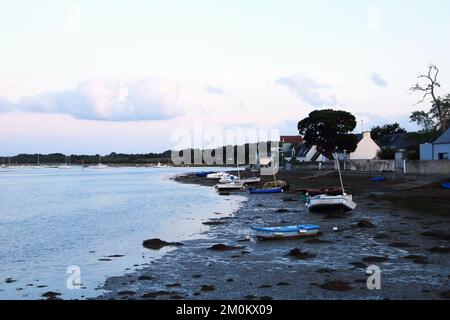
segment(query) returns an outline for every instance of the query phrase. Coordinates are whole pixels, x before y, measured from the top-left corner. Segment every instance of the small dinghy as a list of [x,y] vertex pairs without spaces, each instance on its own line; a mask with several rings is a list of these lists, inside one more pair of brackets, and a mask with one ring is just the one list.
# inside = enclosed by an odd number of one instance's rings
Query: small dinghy
[[387,180],[383,177],[373,177],[369,179],[374,182],[379,182]]
[[237,181],[231,181],[233,182],[225,183],[220,183],[215,186],[216,189],[220,191],[226,191],[239,190],[243,188],[245,183]]
[[215,173],[212,171],[200,171],[202,172],[198,172],[193,175],[196,177],[207,177],[208,174]]
[[335,196],[323,195],[319,195],[308,198],[306,202],[306,207],[310,212],[331,211],[336,211],[341,210],[344,212],[353,211],[356,207],[356,203],[352,199],[352,195],[343,194]]
[[249,178],[241,179],[240,181],[246,184],[248,184],[259,183],[261,180],[261,178],[255,177],[251,177]]
[[279,188],[250,188],[248,191],[249,193],[254,194],[264,194],[277,193],[281,193],[283,192],[283,188],[281,187],[277,187]]
[[278,227],[250,227],[255,237],[260,240],[273,240],[290,239],[294,239],[303,237],[308,236],[313,236],[317,235],[320,227],[316,225],[308,224],[301,225],[290,226]]

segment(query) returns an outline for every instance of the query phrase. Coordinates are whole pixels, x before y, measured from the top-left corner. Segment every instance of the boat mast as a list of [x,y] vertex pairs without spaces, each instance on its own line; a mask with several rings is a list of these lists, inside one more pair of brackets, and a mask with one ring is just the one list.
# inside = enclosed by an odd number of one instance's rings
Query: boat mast
[[39,154],[37,154],[37,165],[40,166],[40,163]]
[[340,168],[340,164],[337,153],[335,153],[335,157],[338,170],[340,181],[342,192],[343,196],[345,194],[343,182]]

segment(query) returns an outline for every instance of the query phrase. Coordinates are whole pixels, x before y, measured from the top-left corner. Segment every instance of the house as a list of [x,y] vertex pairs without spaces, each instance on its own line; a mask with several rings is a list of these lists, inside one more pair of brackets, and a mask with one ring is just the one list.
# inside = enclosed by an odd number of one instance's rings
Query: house
[[420,160],[450,160],[450,127],[436,140],[432,143],[422,144],[420,146]]
[[378,144],[371,138],[371,133],[368,131],[366,131],[361,134],[357,134],[358,142],[357,147],[354,152],[350,153],[347,159],[358,160],[363,160],[361,159],[368,160],[375,159],[380,148]]
[[317,150],[316,146],[308,146],[304,143],[300,144],[295,150],[295,156],[296,160],[303,162],[308,161],[328,161],[328,159]]
[[304,140],[302,136],[297,135],[295,136],[280,136],[280,146],[281,144],[280,150],[284,158],[285,157],[290,158],[295,157],[295,149],[300,145],[304,143]]

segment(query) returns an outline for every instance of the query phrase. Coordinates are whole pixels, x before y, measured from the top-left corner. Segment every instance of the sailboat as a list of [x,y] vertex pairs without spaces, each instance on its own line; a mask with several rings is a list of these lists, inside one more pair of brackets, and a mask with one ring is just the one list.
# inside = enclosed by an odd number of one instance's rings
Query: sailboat
[[71,169],[70,160],[71,159],[67,156],[65,156],[65,162],[67,162],[63,165],[60,165],[56,167],[59,169]]
[[38,153],[37,156],[37,165],[32,167],[34,169],[38,169],[42,168],[40,165],[40,158]]
[[[219,184],[216,185],[215,188],[220,191],[240,190],[240,189],[244,188],[245,184],[241,179],[238,161],[237,163],[237,170],[238,176],[236,180],[235,178],[237,177],[230,175],[225,175],[219,180]],[[227,179],[229,178],[230,180]]]
[[325,210],[342,210],[342,212],[346,212],[354,210],[356,208],[356,204],[353,200],[351,195],[346,194],[343,183],[339,160],[336,153],[335,157],[341,185],[342,194],[338,195],[331,195],[323,194],[307,198],[306,207],[308,211],[313,212]]
[[286,182],[279,180],[277,181],[275,169],[275,164],[274,157],[273,154],[270,158],[266,160],[266,165],[268,165],[271,161],[272,163],[272,172],[274,180],[269,182],[266,182],[263,187],[264,188],[257,188],[253,187],[248,190],[249,193],[254,194],[262,194],[277,193],[281,193],[285,190],[284,189],[288,187],[288,185]]
[[99,156],[99,160],[98,165],[92,167],[92,169],[104,169],[108,168],[108,166],[104,164],[101,163],[101,156]]

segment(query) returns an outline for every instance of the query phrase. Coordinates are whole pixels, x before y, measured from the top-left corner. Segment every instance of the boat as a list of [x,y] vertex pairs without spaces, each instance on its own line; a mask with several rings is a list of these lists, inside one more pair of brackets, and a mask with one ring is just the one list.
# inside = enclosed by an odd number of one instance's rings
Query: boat
[[66,158],[66,163],[64,165],[60,165],[55,168],[62,169],[71,169],[70,160],[70,159],[67,155]]
[[211,179],[220,179],[225,175],[227,175],[227,173],[223,172],[213,172],[215,173],[210,173],[206,175],[206,178]]
[[255,237],[260,240],[271,240],[294,239],[309,236],[313,236],[317,235],[320,228],[318,225],[306,224],[289,226],[273,227],[258,227],[252,226],[251,229]]
[[248,184],[259,183],[261,180],[261,178],[255,177],[251,177],[249,178],[241,179],[240,181],[246,184]]
[[281,188],[284,190],[288,190],[289,188],[289,184],[286,182],[282,180],[273,180],[275,181],[270,181],[265,183],[263,186],[263,188]]
[[167,165],[163,165],[159,162],[158,161],[157,165],[153,166],[153,168],[167,168],[171,166]]
[[282,187],[278,187],[276,188],[250,188],[248,191],[249,193],[254,194],[262,194],[277,193],[281,193],[283,192],[283,188]]
[[383,177],[373,177],[369,179],[374,182],[379,182],[387,180]]
[[441,187],[444,189],[450,189],[450,182],[446,183],[442,183]]
[[226,183],[234,181],[236,181],[240,180],[239,177],[236,176],[231,174],[226,173],[220,178],[219,183]]
[[208,174],[214,173],[214,171],[200,171],[202,172],[197,172],[193,175],[196,177],[207,177]]
[[308,211],[313,212],[319,212],[325,210],[331,210],[329,211],[338,210],[343,210],[343,212],[353,211],[356,207],[356,203],[352,199],[352,195],[342,194],[334,196],[326,195],[320,195],[312,196],[308,197],[305,204]]
[[340,164],[336,153],[335,157],[338,170],[341,187],[341,194],[337,195],[333,195],[323,194],[312,196],[308,196],[305,205],[309,212],[325,211],[332,210],[332,211],[339,210],[343,212],[353,211],[356,207],[356,203],[353,201],[352,196],[345,193],[340,167]]
[[104,164],[101,163],[101,156],[99,156],[99,161],[97,165],[95,166],[90,167],[93,169],[104,169],[108,168],[108,166]]
[[231,181],[233,182],[225,183],[220,183],[215,186],[216,189],[220,191],[224,191],[239,190],[243,188],[245,183],[237,181]]

